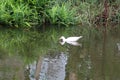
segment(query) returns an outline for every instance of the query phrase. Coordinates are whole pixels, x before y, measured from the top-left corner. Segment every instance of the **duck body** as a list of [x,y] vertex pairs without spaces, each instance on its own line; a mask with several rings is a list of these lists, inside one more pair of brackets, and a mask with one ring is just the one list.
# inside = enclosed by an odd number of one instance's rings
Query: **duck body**
[[82,39],[82,36],[76,37],[71,37],[65,38],[63,35],[62,37],[61,35],[60,40],[62,44],[62,46],[65,42],[70,43],[78,41],[81,37]]
[[77,41],[81,38],[83,37],[81,36],[77,37],[69,37],[66,39],[65,40],[69,42],[73,42]]
[[82,39],[82,36],[76,37],[69,37],[65,39],[64,35],[63,37],[62,35],[60,38],[61,41],[69,42],[73,42],[78,41],[81,37]]

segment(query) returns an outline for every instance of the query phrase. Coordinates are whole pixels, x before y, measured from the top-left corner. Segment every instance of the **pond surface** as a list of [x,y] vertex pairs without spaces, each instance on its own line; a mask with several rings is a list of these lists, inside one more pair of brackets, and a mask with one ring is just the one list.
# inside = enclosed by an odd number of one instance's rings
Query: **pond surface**
[[[120,80],[120,30],[119,26],[117,27],[112,28],[114,29],[107,30],[103,29],[99,30],[95,30],[87,31],[87,29],[84,29],[80,27],[71,27],[66,29],[62,29],[58,30],[52,29],[48,31],[41,33],[39,33],[33,32],[29,34],[29,30],[27,33],[26,31],[22,33],[18,31],[13,32],[15,31],[7,30],[9,31],[2,30],[0,34],[1,34],[0,45],[1,45],[0,50],[0,80]],[[82,45],[76,46],[66,43],[64,45],[60,45],[59,41],[59,37],[63,35],[67,37],[70,36],[82,36],[84,37],[77,42]]]

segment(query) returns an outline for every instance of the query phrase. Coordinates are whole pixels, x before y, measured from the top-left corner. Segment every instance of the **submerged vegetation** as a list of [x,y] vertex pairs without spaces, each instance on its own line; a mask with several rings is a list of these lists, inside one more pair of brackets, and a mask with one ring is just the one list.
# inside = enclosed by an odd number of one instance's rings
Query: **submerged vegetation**
[[54,24],[55,25],[62,25],[66,26],[70,25],[74,25],[89,24],[87,25],[96,24],[101,24],[101,22],[106,23],[106,22],[113,23],[119,23],[120,15],[120,9],[119,5],[120,1],[118,0],[101,0],[103,1],[95,0],[0,0],[0,24],[3,25],[7,25],[12,27],[29,28],[34,27],[38,25]]

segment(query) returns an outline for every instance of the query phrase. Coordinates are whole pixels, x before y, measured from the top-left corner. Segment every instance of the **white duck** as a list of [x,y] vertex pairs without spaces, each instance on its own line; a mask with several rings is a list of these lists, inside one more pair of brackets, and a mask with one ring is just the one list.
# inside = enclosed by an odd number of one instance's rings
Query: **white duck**
[[77,41],[84,36],[74,37],[69,37],[65,39],[65,38],[66,37],[62,36],[61,35],[60,40],[61,45],[64,45],[65,42],[70,43],[76,43],[76,41]]

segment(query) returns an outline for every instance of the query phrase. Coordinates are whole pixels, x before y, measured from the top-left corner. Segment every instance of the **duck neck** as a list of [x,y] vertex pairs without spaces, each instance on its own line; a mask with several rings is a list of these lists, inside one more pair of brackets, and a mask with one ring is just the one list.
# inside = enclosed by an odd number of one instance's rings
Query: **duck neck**
[[63,42],[66,42],[66,40],[63,36]]

